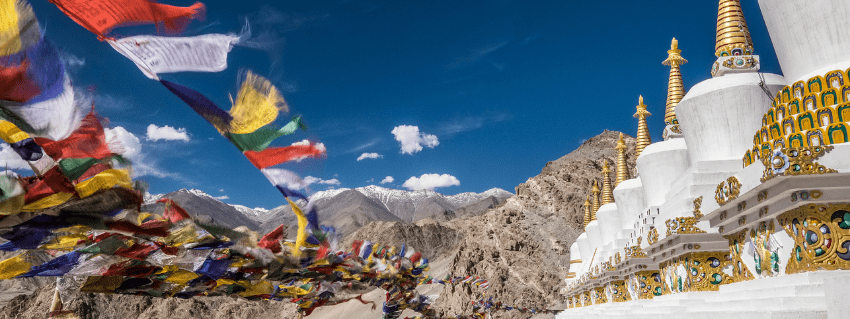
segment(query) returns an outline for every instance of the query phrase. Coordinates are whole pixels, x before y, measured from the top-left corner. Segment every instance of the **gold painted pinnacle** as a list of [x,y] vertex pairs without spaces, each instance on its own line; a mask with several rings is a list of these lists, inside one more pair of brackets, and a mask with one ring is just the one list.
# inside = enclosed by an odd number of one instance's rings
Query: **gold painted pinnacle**
[[598,184],[596,180],[593,181],[592,191],[592,195],[591,199],[592,199],[591,221],[596,220],[596,213],[599,209],[601,205],[600,206],[600,201],[599,196],[600,190]]
[[620,133],[618,142],[615,148],[618,152],[617,161],[615,187],[620,183],[628,179],[629,175],[626,162],[625,155],[626,146],[624,140],[624,134]]
[[586,200],[582,206],[584,207],[584,227],[588,227],[587,226],[591,221],[592,215],[590,209],[591,208],[590,197],[591,196],[587,195]]
[[742,11],[741,5],[739,0],[720,0],[717,20],[715,54],[718,57],[732,54],[732,49],[742,49],[744,55],[752,54],[753,50],[752,40]]
[[615,202],[614,201],[613,194],[613,189],[610,177],[610,171],[607,159],[604,159],[604,163],[602,172],[603,176],[603,183],[601,203],[603,205]]
[[681,51],[678,48],[678,41],[674,37],[671,43],[671,50],[668,50],[668,58],[661,63],[671,67],[668,82],[668,88],[665,115],[665,124],[670,125],[678,124],[675,113],[675,108],[685,95],[684,87],[680,70],[680,65],[689,62],[680,55]]
[[636,106],[637,111],[634,115],[634,117],[639,119],[638,126],[636,141],[636,158],[640,155],[645,147],[651,144],[651,137],[648,132],[648,127],[646,121],[646,117],[651,116],[651,113],[646,110],[647,106],[643,103],[643,99],[642,94],[639,98],[639,105]]

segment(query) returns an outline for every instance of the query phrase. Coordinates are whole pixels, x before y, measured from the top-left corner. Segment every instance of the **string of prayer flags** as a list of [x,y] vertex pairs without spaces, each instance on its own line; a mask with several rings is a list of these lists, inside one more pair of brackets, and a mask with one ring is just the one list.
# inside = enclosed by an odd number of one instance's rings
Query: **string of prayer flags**
[[74,21],[102,39],[106,38],[105,34],[119,26],[134,24],[163,24],[168,32],[180,31],[192,19],[202,19],[205,8],[203,4],[198,2],[188,7],[180,7],[157,3],[152,0],[49,0]]
[[167,37],[142,35],[107,41],[114,49],[135,63],[145,76],[151,79],[160,80],[156,74],[188,71],[205,72],[218,72],[227,68],[227,54],[239,40],[240,36],[219,34],[208,34],[194,37]]
[[227,112],[220,108],[213,102],[201,94],[187,87],[164,80],[159,80],[163,85],[187,104],[198,114],[214,126],[220,130],[225,131],[229,130],[231,121],[233,121],[233,117]]
[[0,0],[0,56],[5,56],[15,54],[25,49],[38,41],[40,37],[40,31],[38,22],[30,5],[25,0]]

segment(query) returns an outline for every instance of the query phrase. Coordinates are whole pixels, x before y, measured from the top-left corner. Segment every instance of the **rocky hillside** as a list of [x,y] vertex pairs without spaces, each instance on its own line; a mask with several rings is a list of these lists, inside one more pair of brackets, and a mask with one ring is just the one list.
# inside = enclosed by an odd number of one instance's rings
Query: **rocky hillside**
[[[443,231],[455,244],[452,249],[433,249],[433,264],[442,265],[437,269],[432,269],[432,273],[439,273],[436,277],[469,275],[486,278],[491,284],[488,295],[509,305],[556,309],[564,306],[558,292],[567,274],[569,262],[569,247],[580,233],[583,214],[580,206],[589,192],[592,180],[600,179],[603,158],[615,163],[616,153],[615,148],[619,132],[606,131],[583,143],[578,149],[559,159],[548,163],[541,173],[516,188],[517,194],[500,206],[480,215],[424,225],[432,229],[451,228]],[[445,238],[434,236],[417,224],[418,229],[407,229],[391,223],[374,223],[363,228],[348,239],[367,239],[380,242],[384,240],[424,240],[433,247],[448,242]],[[450,284],[435,289],[440,296],[434,308],[441,316],[450,317],[471,313],[470,302],[479,291],[466,285]],[[512,311],[493,313],[493,318],[529,318],[531,314]],[[634,154],[632,150],[626,155],[630,171],[634,171]],[[626,137],[625,141],[630,150],[634,148],[634,138]],[[410,238],[421,232],[425,238]]]

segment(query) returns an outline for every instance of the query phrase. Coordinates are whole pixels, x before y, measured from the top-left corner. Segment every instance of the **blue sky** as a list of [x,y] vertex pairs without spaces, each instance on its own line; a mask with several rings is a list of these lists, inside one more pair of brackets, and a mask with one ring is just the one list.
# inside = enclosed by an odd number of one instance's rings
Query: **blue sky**
[[[495,187],[509,190],[539,173],[546,163],[571,152],[584,140],[608,129],[635,134],[637,125],[632,116],[639,95],[643,95],[651,113],[648,124],[654,141],[661,139],[668,67],[662,65],[672,37],[676,37],[688,63],[681,68],[687,89],[709,77],[713,60],[717,1],[532,1],[340,1],[206,1],[206,20],[192,22],[184,34],[238,33],[247,17],[254,34],[251,47],[237,46],[230,53],[227,70],[221,72],[164,74],[160,77],[195,89],[228,110],[228,94],[236,94],[238,72],[247,68],[272,80],[282,90],[293,115],[302,115],[310,129],[276,142],[282,146],[306,138],[323,142],[329,151],[326,159],[283,166],[315,180],[308,191],[377,185],[389,175],[395,180],[382,186],[401,189],[409,178],[438,173],[437,181],[452,185],[435,189],[442,193],[479,192]],[[137,173],[150,184],[152,193],[163,193],[185,188],[198,188],[231,204],[270,208],[286,203],[274,187],[225,138],[157,82],[148,79],[128,60],[68,18],[46,0],[31,3],[49,39],[67,57],[75,87],[93,86],[98,112],[139,139]],[[744,10],[763,72],[781,73],[756,1],[743,0]],[[149,126],[173,128],[176,140],[148,139]],[[116,28],[111,34],[116,37],[156,32],[152,27]],[[399,126],[405,137],[403,146],[392,132]],[[163,1],[187,7],[192,1]],[[365,153],[378,153],[371,158],[357,159]],[[421,183],[420,187],[440,185]]]

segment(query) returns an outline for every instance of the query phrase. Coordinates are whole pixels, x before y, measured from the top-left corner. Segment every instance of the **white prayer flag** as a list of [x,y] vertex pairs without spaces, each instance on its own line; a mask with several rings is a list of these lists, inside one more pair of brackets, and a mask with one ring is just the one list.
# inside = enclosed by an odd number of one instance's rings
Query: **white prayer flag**
[[149,79],[160,80],[156,74],[188,71],[211,72],[223,71],[227,66],[227,54],[238,41],[240,37],[233,35],[213,34],[191,37],[171,37],[149,36],[137,36],[107,41],[114,49],[134,62]]

